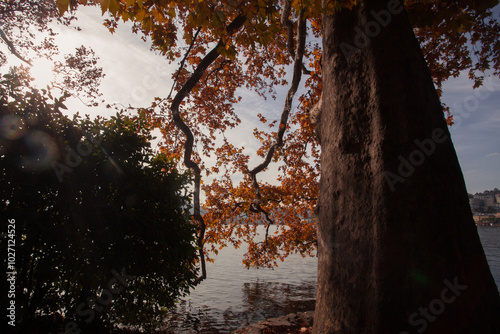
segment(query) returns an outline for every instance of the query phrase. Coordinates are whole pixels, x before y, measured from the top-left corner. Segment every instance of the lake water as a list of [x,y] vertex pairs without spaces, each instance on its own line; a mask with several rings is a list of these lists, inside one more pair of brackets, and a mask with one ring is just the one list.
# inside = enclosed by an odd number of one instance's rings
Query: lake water
[[490,268],[490,269],[495,280],[496,284],[500,292],[500,227],[482,227],[478,229],[479,234]]
[[[231,333],[237,329],[264,319],[314,309],[316,277],[317,273],[317,258],[303,258],[299,255],[289,257],[275,269],[245,269],[241,262],[246,249],[225,248],[216,258],[215,263],[207,263],[207,272],[208,278],[204,281],[187,297],[180,302],[176,310],[172,312],[166,329],[178,334],[192,334],[196,333],[211,334]],[[497,285],[500,287],[500,228],[489,228],[483,227],[478,230],[489,264]]]

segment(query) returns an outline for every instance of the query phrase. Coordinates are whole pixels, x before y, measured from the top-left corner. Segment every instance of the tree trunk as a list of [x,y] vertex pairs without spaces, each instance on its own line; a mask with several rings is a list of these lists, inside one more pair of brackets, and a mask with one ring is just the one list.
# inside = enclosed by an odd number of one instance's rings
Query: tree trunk
[[318,288],[313,334],[348,333],[500,333],[500,298],[485,257],[472,217],[465,185],[439,100],[426,64],[403,7],[397,0],[362,0],[351,10],[346,9],[324,17],[323,102],[317,131],[322,145],[321,178],[317,210],[319,254]]

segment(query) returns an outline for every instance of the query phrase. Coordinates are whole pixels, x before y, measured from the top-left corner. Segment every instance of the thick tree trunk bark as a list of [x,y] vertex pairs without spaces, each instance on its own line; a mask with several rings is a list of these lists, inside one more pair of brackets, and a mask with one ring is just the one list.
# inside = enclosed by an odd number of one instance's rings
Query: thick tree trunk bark
[[323,99],[318,131],[322,146],[321,177],[317,211],[319,252],[318,290],[313,333],[500,333],[500,298],[486,260],[472,217],[465,185],[439,100],[426,64],[403,7],[397,0],[362,0],[351,10],[344,10],[324,18]]

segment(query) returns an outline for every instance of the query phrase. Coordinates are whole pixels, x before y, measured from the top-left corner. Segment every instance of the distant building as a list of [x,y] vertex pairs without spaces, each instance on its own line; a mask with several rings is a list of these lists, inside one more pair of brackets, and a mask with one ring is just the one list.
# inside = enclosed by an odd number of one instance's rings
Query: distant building
[[495,207],[495,196],[492,194],[475,194],[474,197],[475,202],[473,203],[479,207],[483,207],[486,209]]
[[496,188],[492,191],[485,191],[482,193],[477,193],[474,195],[469,194],[469,202],[472,212],[500,212],[500,191]]
[[483,207],[483,201],[480,199],[475,197],[475,196],[471,198],[469,198],[469,200],[470,206],[472,211],[477,211],[478,209]]
[[476,224],[477,225],[481,225],[487,223],[489,224],[491,222],[496,218],[496,215],[488,214],[490,215],[474,215],[473,218]]

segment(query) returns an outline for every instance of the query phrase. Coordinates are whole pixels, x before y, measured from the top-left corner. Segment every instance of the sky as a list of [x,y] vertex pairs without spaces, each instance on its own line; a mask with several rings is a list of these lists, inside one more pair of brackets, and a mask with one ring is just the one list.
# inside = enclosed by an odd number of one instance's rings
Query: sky
[[500,187],[500,79],[489,77],[480,89],[472,90],[472,83],[465,72],[461,77],[451,80],[444,85],[444,91],[442,101],[449,106],[454,117],[455,124],[450,127],[451,136],[456,150],[469,193],[475,193]]
[[[155,96],[167,96],[172,84],[171,74],[178,68],[177,62],[169,65],[165,59],[150,50],[150,45],[142,40],[139,35],[131,33],[129,25],[121,23],[115,34],[111,35],[103,25],[100,9],[93,7],[79,7],[77,24],[81,31],[65,27],[57,27],[59,35],[56,39],[62,53],[69,53],[82,44],[92,48],[100,58],[99,63],[103,68],[106,75],[101,84],[101,90],[108,103],[117,103],[126,106],[148,106]],[[450,130],[469,193],[475,193],[500,187],[500,78],[488,78],[482,88],[473,91],[471,82],[465,73],[459,77],[451,79],[445,83],[442,101],[450,107],[456,123]],[[245,147],[245,153],[251,154],[250,167],[260,163],[260,158],[255,155],[259,143],[251,137],[253,129],[260,125],[256,116],[259,112],[270,116],[270,120],[279,118],[287,87],[278,89],[278,98],[274,101],[270,99],[264,100],[255,93],[243,90],[239,91],[244,100],[235,107],[236,112],[242,121],[239,127],[228,132],[227,137],[235,145]],[[110,116],[114,111],[101,107],[88,109],[79,100],[75,99],[67,103],[70,113],[79,112],[83,114]],[[47,63],[34,69],[35,75],[41,79],[48,76]],[[260,179],[271,182],[274,177],[272,169]],[[15,64],[15,60],[9,60],[9,65]],[[299,90],[297,96],[304,92]]]

